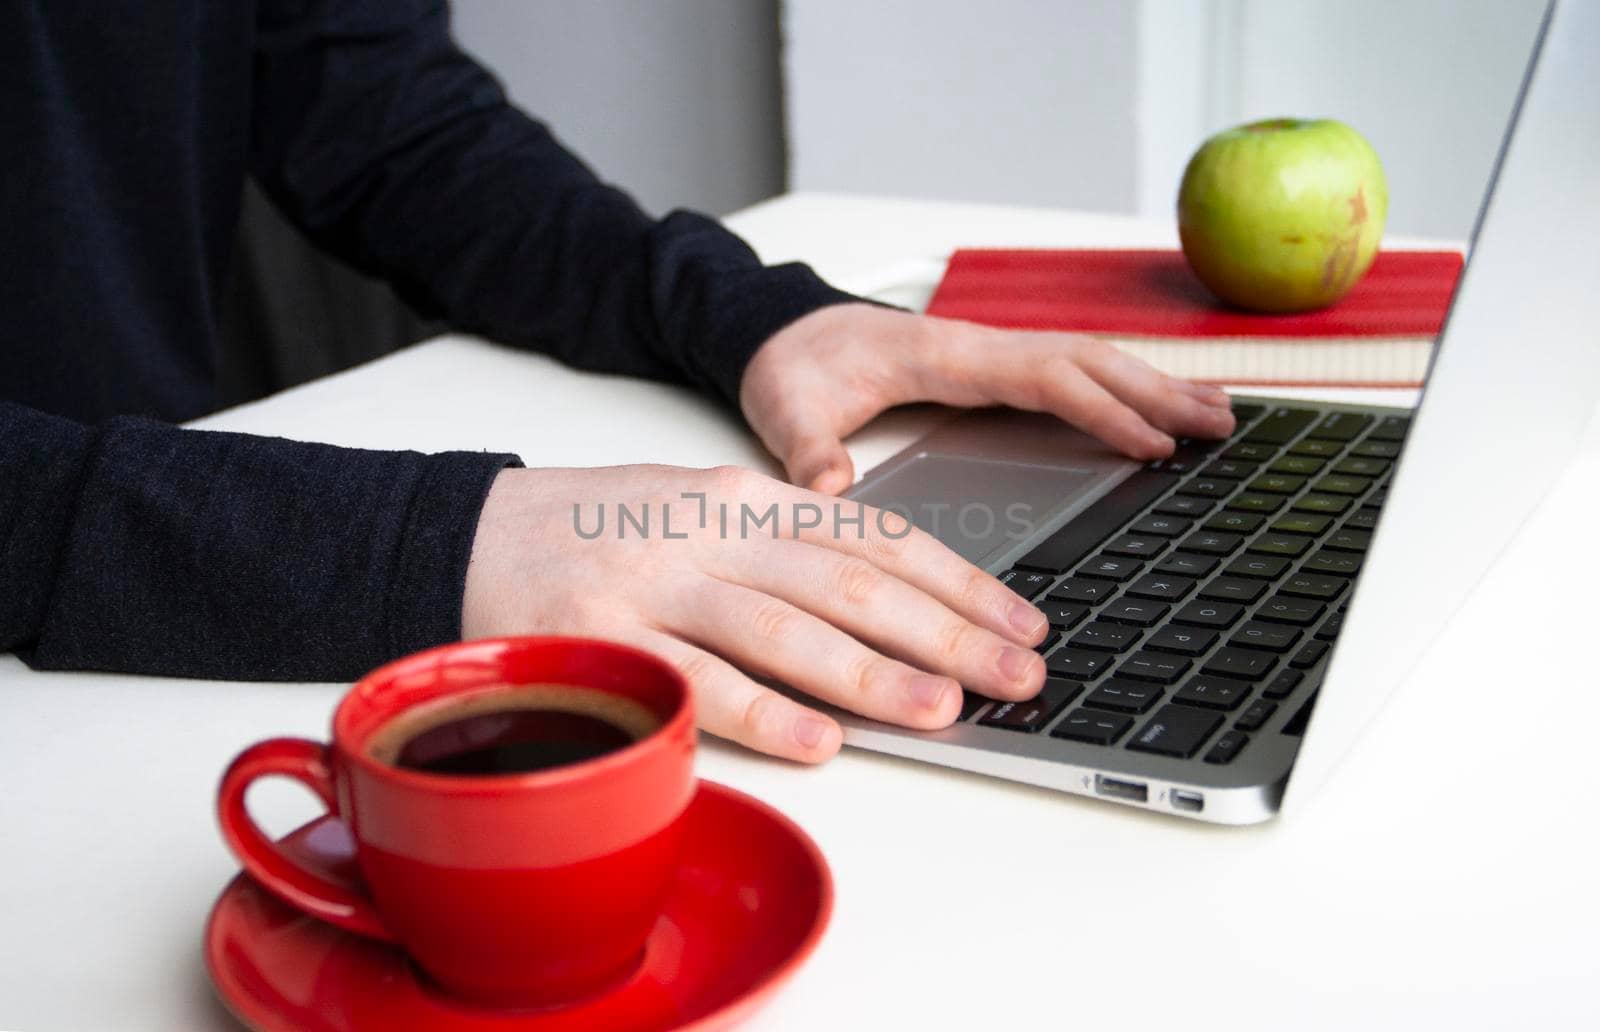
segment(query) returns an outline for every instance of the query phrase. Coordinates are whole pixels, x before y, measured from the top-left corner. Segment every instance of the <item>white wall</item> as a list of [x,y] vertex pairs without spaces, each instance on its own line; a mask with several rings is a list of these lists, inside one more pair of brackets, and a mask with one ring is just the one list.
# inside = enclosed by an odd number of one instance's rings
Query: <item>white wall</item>
[[1059,0],[921,1],[786,0],[784,24],[790,183],[794,188],[844,190],[1170,214],[1183,164],[1206,134],[1252,118],[1283,114],[1341,118],[1368,135],[1386,164],[1391,187],[1390,230],[1399,233],[1463,238],[1469,233],[1540,16],[1539,0]]
[[517,102],[552,125],[558,135],[604,177],[628,190],[657,213],[681,206],[722,214],[780,192],[782,184],[781,104],[778,77],[776,0],[674,0],[668,4],[643,0],[454,0],[457,39],[496,72]]

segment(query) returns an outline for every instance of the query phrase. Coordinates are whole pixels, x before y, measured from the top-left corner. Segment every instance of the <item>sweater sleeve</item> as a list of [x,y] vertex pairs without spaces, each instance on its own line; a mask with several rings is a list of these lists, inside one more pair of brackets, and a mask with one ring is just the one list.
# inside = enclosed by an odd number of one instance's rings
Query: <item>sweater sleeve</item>
[[0,407],[0,644],[37,668],[103,670],[192,677],[264,680],[351,680],[393,657],[459,638],[462,593],[478,512],[495,474],[518,461],[513,455],[367,451],[238,434],[187,430],[141,419],[117,418],[92,428],[12,404]]
[[453,44],[446,3],[436,0],[264,0],[258,20],[252,169],[276,204],[322,246],[392,283],[420,310],[491,338],[544,351],[580,368],[688,382],[736,404],[740,377],[755,350],[782,326],[820,307],[857,299],[828,286],[803,264],[764,267],[748,246],[709,217],[680,211],[653,221],[625,194],[598,179],[541,124],[512,106],[493,77]]

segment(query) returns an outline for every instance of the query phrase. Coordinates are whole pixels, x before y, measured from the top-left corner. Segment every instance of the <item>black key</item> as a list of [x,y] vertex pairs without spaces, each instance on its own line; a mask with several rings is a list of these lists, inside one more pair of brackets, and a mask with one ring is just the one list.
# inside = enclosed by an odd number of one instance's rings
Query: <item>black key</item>
[[1329,648],[1328,642],[1313,640],[1305,644],[1290,660],[1290,665],[1295,668],[1304,669],[1313,666],[1325,656]]
[[1046,653],[1060,643],[1062,639],[1062,632],[1051,627],[1042,641],[1034,647],[1034,651],[1042,655]]
[[1214,568],[1218,562],[1216,558],[1204,555],[1177,552],[1168,556],[1154,567],[1156,574],[1173,574],[1189,577],[1202,576]]
[[963,722],[968,720],[988,703],[992,701],[987,697],[968,691],[964,691],[961,710],[956,722]]
[[1320,479],[1312,487],[1313,491],[1354,497],[1365,493],[1373,484],[1370,478],[1331,474]]
[[1201,476],[1212,479],[1228,479],[1239,480],[1253,475],[1258,468],[1256,464],[1237,460],[1223,460],[1212,462],[1201,471]]
[[1216,503],[1212,500],[1195,496],[1175,495],[1154,508],[1154,512],[1160,514],[1186,516],[1200,516],[1210,511]]
[[1199,598],[1228,602],[1251,603],[1266,591],[1266,585],[1258,582],[1228,577],[1222,577],[1201,587]]
[[1221,676],[1251,681],[1260,680],[1270,673],[1277,661],[1277,657],[1270,653],[1247,649],[1225,646],[1210,657],[1202,668],[1205,672]]
[[1349,452],[1351,456],[1381,459],[1393,459],[1398,457],[1401,451],[1401,444],[1397,442],[1375,440],[1370,438],[1352,447]]
[[1142,535],[1155,535],[1165,537],[1175,537],[1187,532],[1192,524],[1191,520],[1172,516],[1150,515],[1138,521],[1129,528],[1131,533]]
[[1274,513],[1284,505],[1284,498],[1276,495],[1253,493],[1242,493],[1229,500],[1226,507],[1231,510],[1264,513]]
[[1081,650],[1069,647],[1058,650],[1045,659],[1048,674],[1078,680],[1089,680],[1100,674],[1111,661],[1111,656],[1105,653]]
[[1300,490],[1306,484],[1306,478],[1301,476],[1293,476],[1282,474],[1265,474],[1252,481],[1248,486],[1248,491],[1272,494],[1292,494]]
[[1292,507],[1297,511],[1336,515],[1342,513],[1348,509],[1351,503],[1349,498],[1335,495],[1317,494],[1306,494],[1296,501]]
[[1168,625],[1155,632],[1145,643],[1145,648],[1191,656],[1198,656],[1207,651],[1217,640],[1218,633],[1209,629],[1174,625]]
[[1222,459],[1248,461],[1258,463],[1272,458],[1279,450],[1278,446],[1269,444],[1253,443],[1241,443],[1233,446],[1222,453]]
[[1125,595],[1138,598],[1165,601],[1175,601],[1180,599],[1192,589],[1194,582],[1185,578],[1157,572],[1144,576],[1129,586]]
[[1337,597],[1346,587],[1347,582],[1340,578],[1300,572],[1285,580],[1279,587],[1282,593],[1303,597],[1327,600]]
[[1311,438],[1345,442],[1352,441],[1373,422],[1373,417],[1367,414],[1343,412],[1335,412],[1330,414],[1306,435]]
[[1342,624],[1345,617],[1341,610],[1330,615],[1316,631],[1315,638],[1325,641],[1336,639],[1342,629]]
[[1114,593],[1116,589],[1114,585],[1101,581],[1074,577],[1064,580],[1049,592],[1048,599],[1054,601],[1076,601],[1092,603],[1100,602]]
[[1249,741],[1248,736],[1239,730],[1229,730],[1219,737],[1204,757],[1204,762],[1211,764],[1227,764],[1233,760]]
[[1204,525],[1204,529],[1217,532],[1246,534],[1255,530],[1265,520],[1261,515],[1245,512],[1225,511],[1212,517]]
[[1342,460],[1334,466],[1332,471],[1337,474],[1352,476],[1374,477],[1381,475],[1389,470],[1392,464],[1389,460],[1365,457],[1349,457]]
[[1177,483],[1178,476],[1139,470],[1127,478],[1018,561],[1016,565],[1056,573],[1064,572],[1077,564],[1112,534]]
[[1036,732],[1041,728],[1083,690],[1081,684],[1057,678],[1047,678],[1039,694],[1032,699],[1000,702],[977,722],[981,725],[1025,732]]
[[1119,676],[1168,685],[1179,679],[1192,664],[1188,658],[1145,651],[1139,651],[1128,658],[1116,669]]
[[1143,564],[1139,560],[1101,554],[1083,565],[1074,573],[1078,576],[1121,582],[1129,579],[1142,570]]
[[1055,575],[1031,570],[1013,569],[1005,578],[1006,585],[1025,599],[1032,601],[1045,593],[1055,579]]
[[1163,538],[1129,534],[1116,539],[1105,547],[1105,552],[1112,555],[1139,558],[1153,557],[1165,549],[1167,544]]
[[1332,517],[1321,515],[1292,513],[1278,519],[1273,523],[1271,529],[1275,532],[1311,535],[1321,535],[1332,524]]
[[1263,604],[1256,614],[1257,619],[1299,626],[1306,626],[1316,621],[1326,609],[1322,603],[1278,593]]
[[1290,719],[1280,729],[1283,734],[1295,736],[1302,736],[1305,730],[1319,694],[1318,692],[1313,692]]
[[1398,416],[1391,416],[1382,419],[1366,438],[1368,442],[1375,441],[1402,442],[1409,431],[1410,417]]
[[1283,445],[1292,440],[1316,419],[1317,413],[1311,410],[1281,407],[1276,408],[1250,429],[1243,439],[1245,442]]
[[1340,529],[1326,539],[1323,543],[1325,548],[1340,551],[1365,552],[1370,546],[1372,535],[1370,531],[1354,529]]
[[1220,715],[1191,707],[1168,705],[1159,709],[1126,745],[1130,749],[1183,758],[1193,755],[1223,721]]
[[1307,538],[1290,534],[1267,533],[1255,538],[1248,547],[1248,551],[1252,553],[1290,557],[1297,557],[1310,547],[1311,542]]
[[1120,624],[1097,621],[1083,627],[1070,639],[1069,644],[1073,647],[1120,653],[1129,648],[1143,633],[1138,628]]
[[1347,529],[1370,531],[1374,530],[1378,522],[1379,510],[1375,509],[1362,508],[1348,518],[1343,525]]
[[1070,713],[1052,729],[1051,736],[1101,745],[1111,745],[1134,723],[1132,717],[1111,712],[1080,708]]
[[1112,678],[1103,682],[1084,699],[1084,705],[1128,713],[1144,713],[1163,697],[1164,689],[1156,685]]
[[1050,626],[1059,629],[1069,629],[1082,620],[1088,613],[1088,606],[1081,604],[1051,599],[1036,603],[1036,607],[1044,614]]
[[1298,627],[1267,623],[1259,620],[1251,620],[1237,629],[1229,639],[1231,643],[1276,652],[1285,652],[1298,641],[1302,633]]
[[1223,448],[1228,443],[1224,440],[1209,438],[1178,438],[1174,452],[1168,462],[1169,467],[1173,462],[1192,467]]
[[1265,406],[1232,400],[1232,410],[1238,426],[1242,426],[1261,416],[1266,410]]
[[1363,504],[1363,508],[1380,509],[1386,502],[1389,488],[1385,487],[1376,491],[1365,500]]
[[1258,699],[1250,704],[1238,717],[1235,722],[1235,728],[1246,731],[1255,731],[1261,728],[1277,709],[1277,705],[1264,699]]
[[1300,441],[1288,450],[1290,454],[1325,458],[1339,454],[1343,447],[1342,442],[1312,439],[1308,438]]
[[1321,550],[1311,557],[1300,567],[1300,572],[1316,574],[1329,574],[1345,577],[1354,577],[1360,570],[1364,557],[1358,553]]
[[1234,560],[1224,569],[1224,573],[1234,576],[1267,579],[1274,579],[1282,575],[1289,565],[1289,560],[1271,556],[1244,555]]
[[1207,627],[1225,628],[1231,626],[1244,610],[1241,606],[1228,603],[1204,602],[1193,602],[1185,606],[1174,615],[1173,620],[1178,623]]
[[1179,548],[1187,552],[1195,552],[1212,555],[1225,556],[1236,550],[1244,539],[1236,534],[1201,531],[1190,535],[1179,544]]
[[1213,498],[1219,498],[1224,497],[1233,491],[1238,484],[1229,480],[1197,477],[1187,481],[1177,489],[1179,494]]
[[1325,464],[1325,460],[1307,456],[1300,456],[1288,455],[1274,462],[1268,469],[1269,473],[1300,476],[1312,475],[1320,472]]
[[1173,702],[1213,709],[1234,710],[1251,694],[1252,686],[1244,682],[1221,677],[1206,677],[1202,676],[1190,679],[1173,697]]
[[1280,700],[1287,697],[1301,682],[1304,676],[1301,671],[1287,668],[1278,673],[1266,686],[1263,690],[1263,696],[1268,699]]
[[1125,596],[1103,607],[1097,614],[1097,619],[1114,621],[1140,627],[1149,627],[1165,615],[1169,608],[1166,604],[1130,597]]

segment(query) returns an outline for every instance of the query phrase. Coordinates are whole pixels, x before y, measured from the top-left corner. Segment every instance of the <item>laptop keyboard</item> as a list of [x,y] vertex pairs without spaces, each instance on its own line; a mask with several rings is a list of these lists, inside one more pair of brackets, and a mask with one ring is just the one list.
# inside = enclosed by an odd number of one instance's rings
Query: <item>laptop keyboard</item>
[[1049,672],[1043,689],[1034,700],[999,703],[968,693],[960,719],[998,729],[1219,764],[1231,763],[1282,706],[1299,706],[1282,731],[1293,734],[1304,728],[1330,644],[1338,635],[1351,584],[1359,572],[1386,495],[1391,471],[1409,427],[1409,418],[1296,406],[1235,403],[1236,431],[1227,441],[1181,440],[1174,455],[1136,472],[1016,562],[1000,579],[1046,614],[1051,630],[1039,647]]

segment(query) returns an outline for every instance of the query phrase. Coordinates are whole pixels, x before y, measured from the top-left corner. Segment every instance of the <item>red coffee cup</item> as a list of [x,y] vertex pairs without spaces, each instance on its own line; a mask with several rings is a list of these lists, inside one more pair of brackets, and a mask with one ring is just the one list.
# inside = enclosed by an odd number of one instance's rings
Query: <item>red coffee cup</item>
[[[599,641],[547,637],[473,641],[436,648],[386,665],[356,683],[334,712],[332,745],[285,737],[254,744],[233,761],[219,786],[218,809],[224,837],[249,874],[280,899],[342,929],[398,944],[447,992],[488,1006],[544,1006],[588,996],[626,979],[636,968],[673,876],[684,812],[696,788],[692,765],[695,738],[688,685],[674,669],[642,651]],[[376,758],[368,751],[375,735],[405,714],[523,685],[570,686],[640,703],[660,725],[644,737],[595,759],[525,773],[466,776],[408,769]],[[256,825],[245,808],[245,790],[256,778],[285,775],[307,784],[350,829],[364,884],[341,884],[288,858]]]

